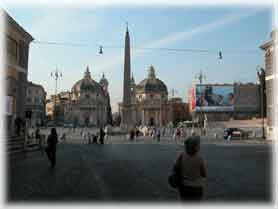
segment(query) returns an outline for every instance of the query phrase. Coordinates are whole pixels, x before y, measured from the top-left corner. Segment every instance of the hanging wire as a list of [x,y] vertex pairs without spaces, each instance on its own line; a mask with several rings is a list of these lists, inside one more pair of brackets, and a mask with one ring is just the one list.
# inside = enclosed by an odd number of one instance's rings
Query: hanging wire
[[[216,49],[203,49],[183,48],[164,48],[158,47],[160,48],[152,47],[131,47],[131,49],[138,50],[153,50],[160,51],[177,52],[198,53],[214,53],[218,54],[218,59],[223,59],[223,53],[228,54],[226,53],[233,54],[255,54],[260,53],[256,50],[248,49],[225,49],[227,50],[220,49],[222,50]],[[85,43],[62,42],[39,41],[35,40],[31,43],[41,45],[67,46],[72,47],[89,47],[93,46],[99,48],[99,53],[103,55],[103,49],[124,49],[124,46],[117,46],[101,45]]]

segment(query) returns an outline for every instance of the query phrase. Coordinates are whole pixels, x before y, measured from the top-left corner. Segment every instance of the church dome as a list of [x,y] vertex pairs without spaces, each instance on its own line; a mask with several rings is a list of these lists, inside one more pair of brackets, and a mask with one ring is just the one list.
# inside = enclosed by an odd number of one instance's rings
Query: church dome
[[83,92],[86,91],[93,92],[98,94],[102,94],[103,92],[101,85],[92,79],[90,73],[88,66],[85,72],[84,77],[84,78],[78,81],[74,84],[72,88],[72,92],[77,93]]
[[152,66],[150,66],[148,76],[148,78],[141,81],[137,86],[137,91],[147,93],[166,93],[167,95],[167,87],[164,83],[164,82],[157,78],[156,79],[154,67]]

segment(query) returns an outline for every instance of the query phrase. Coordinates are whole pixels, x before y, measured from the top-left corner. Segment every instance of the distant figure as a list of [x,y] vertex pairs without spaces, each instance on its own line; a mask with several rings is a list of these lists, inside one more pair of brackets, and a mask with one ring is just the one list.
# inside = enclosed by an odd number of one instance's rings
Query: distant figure
[[205,162],[203,158],[199,155],[200,145],[200,137],[196,136],[188,137],[185,142],[185,151],[180,154],[174,166],[173,170],[178,174],[179,178],[178,188],[180,197],[183,201],[198,201],[202,200],[205,186],[206,184],[207,170]]
[[39,144],[40,139],[41,137],[40,130],[41,129],[37,128],[36,127],[35,134],[36,143]]
[[38,127],[35,132],[36,143],[38,144],[39,148],[43,154],[43,141],[42,143],[43,139],[41,138],[43,138],[40,132],[40,130]]
[[65,142],[66,140],[66,133],[64,131],[61,137],[61,140]]
[[102,126],[100,129],[99,135],[99,139],[101,144],[104,144],[105,131],[104,133]]
[[130,130],[130,136],[129,136],[131,141],[133,141],[134,140],[135,132],[133,128]]
[[93,143],[94,143],[98,144],[97,143],[98,136],[97,135],[93,135]]
[[176,136],[177,138],[176,134],[176,130],[174,130],[173,136],[173,140],[174,140],[176,144],[177,142]]
[[187,132],[186,128],[183,128],[182,131],[183,138],[186,138],[187,136]]
[[176,132],[177,139],[180,139],[181,135],[181,130],[182,129],[178,128],[177,127]]
[[162,129],[162,136],[164,137],[166,132],[166,128],[164,126]]
[[191,131],[191,136],[195,136],[196,134],[194,128],[192,128]]
[[140,134],[139,128],[136,128],[135,134],[136,136],[136,138],[138,138]]
[[156,128],[154,128],[156,127],[152,128],[151,136],[155,141],[156,133]]
[[88,144],[91,144],[91,142],[93,134],[92,135],[89,131],[87,136],[88,140]]
[[16,135],[19,136],[20,134],[22,122],[22,119],[20,117],[16,117],[15,121]]
[[87,133],[85,131],[82,133],[83,143],[86,144],[87,138]]
[[158,128],[156,132],[157,141],[160,142],[160,138],[161,134],[160,128]]
[[112,129],[111,131],[112,128],[110,124],[108,124],[105,128],[105,136],[107,143],[111,143],[111,138],[110,133],[111,135]]
[[58,142],[58,136],[55,128],[52,128],[51,131],[50,135],[48,137],[47,142],[47,146],[45,150],[49,159],[51,163],[52,168],[55,167],[56,161],[56,145]]

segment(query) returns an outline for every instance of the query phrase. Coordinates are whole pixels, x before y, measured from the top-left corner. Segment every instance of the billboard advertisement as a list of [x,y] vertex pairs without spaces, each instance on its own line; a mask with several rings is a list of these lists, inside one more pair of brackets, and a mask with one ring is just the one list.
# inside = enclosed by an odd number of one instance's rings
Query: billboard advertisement
[[195,95],[195,87],[194,85],[191,89],[190,93],[191,103],[190,101],[191,107],[191,111],[194,111],[196,106]]
[[196,95],[195,101],[196,105],[195,110],[198,111],[233,111],[234,109],[234,86],[232,85],[224,85],[198,84],[200,85],[196,85],[195,89]]

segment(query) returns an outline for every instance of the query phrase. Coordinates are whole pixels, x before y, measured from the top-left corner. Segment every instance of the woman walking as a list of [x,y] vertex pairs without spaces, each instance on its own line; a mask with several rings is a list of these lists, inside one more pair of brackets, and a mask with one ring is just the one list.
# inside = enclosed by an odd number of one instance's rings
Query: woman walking
[[56,163],[56,145],[58,142],[58,138],[57,133],[55,128],[52,128],[51,131],[50,135],[48,137],[47,142],[47,146],[45,150],[49,159],[51,163],[51,167],[54,168]]
[[185,152],[181,153],[178,158],[174,166],[174,172],[178,174],[179,179],[178,186],[179,193],[181,200],[186,201],[199,201],[203,199],[204,189],[206,183],[207,171],[205,163],[203,158],[199,155],[200,145],[200,136],[193,136],[188,138],[185,142]]

